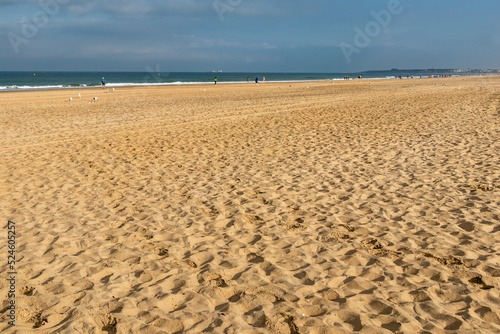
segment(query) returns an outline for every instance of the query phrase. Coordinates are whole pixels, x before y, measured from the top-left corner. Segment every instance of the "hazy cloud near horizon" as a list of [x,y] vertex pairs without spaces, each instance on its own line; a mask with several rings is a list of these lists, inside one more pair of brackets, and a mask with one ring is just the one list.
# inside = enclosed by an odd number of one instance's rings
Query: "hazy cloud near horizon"
[[464,0],[443,0],[438,2],[407,0],[369,0],[347,1],[318,0],[313,2],[300,1],[228,0],[104,0],[0,0],[0,70],[50,70],[141,71],[157,65],[164,71],[207,71],[211,70],[240,71],[343,72],[394,68],[500,68],[500,24],[497,16],[500,11],[500,1],[486,0],[476,3]]

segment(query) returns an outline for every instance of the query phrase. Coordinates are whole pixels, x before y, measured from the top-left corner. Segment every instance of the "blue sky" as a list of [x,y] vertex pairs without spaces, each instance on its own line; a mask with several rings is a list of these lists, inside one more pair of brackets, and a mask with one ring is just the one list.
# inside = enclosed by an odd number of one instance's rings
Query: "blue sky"
[[500,0],[317,0],[313,1],[285,0],[27,0],[0,0],[0,70],[121,71],[147,71],[147,67],[164,71],[203,71],[220,70],[229,71],[304,72],[353,72],[374,69],[407,68],[500,68]]

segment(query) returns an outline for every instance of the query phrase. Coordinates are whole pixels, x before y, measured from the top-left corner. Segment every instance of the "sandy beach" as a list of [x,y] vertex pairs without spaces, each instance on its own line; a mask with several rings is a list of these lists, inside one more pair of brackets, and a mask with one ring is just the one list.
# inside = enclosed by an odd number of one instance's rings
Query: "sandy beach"
[[0,200],[2,272],[8,273],[7,221],[15,222],[15,326],[9,326],[9,284],[7,273],[0,279],[1,311],[0,331],[7,333],[391,333],[500,333],[500,77],[483,77],[395,80],[356,80],[331,82],[242,84],[71,90],[0,93]]

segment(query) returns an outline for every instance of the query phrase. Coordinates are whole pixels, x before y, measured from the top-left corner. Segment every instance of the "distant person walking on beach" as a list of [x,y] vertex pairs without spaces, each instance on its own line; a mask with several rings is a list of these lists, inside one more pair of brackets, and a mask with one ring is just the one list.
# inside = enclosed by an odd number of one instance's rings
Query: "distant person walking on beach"
[[258,78],[257,76],[255,79],[255,83],[257,84],[259,79]]
[[214,80],[214,85],[218,84],[217,83],[217,77],[215,77]]
[[104,77],[103,76],[101,82],[102,88],[105,88],[106,82]]

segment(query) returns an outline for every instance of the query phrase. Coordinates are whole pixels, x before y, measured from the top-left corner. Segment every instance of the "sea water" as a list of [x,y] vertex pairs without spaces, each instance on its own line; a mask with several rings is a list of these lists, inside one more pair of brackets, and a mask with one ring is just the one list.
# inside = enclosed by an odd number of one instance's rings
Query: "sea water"
[[[356,78],[360,75],[368,79],[382,79],[398,77],[400,75],[405,78],[409,75],[404,72],[377,71],[373,72],[353,73],[286,73],[206,72],[80,72],[0,72],[0,91],[47,90],[55,89],[86,88],[99,87],[103,76],[106,80],[106,87],[172,85],[213,84],[215,76],[218,84],[254,82],[257,76],[262,83],[264,77],[266,82],[300,82],[313,81],[342,80],[347,76],[351,78]],[[429,76],[429,72],[417,72],[411,73],[414,77]],[[432,72],[432,75],[455,75],[451,72]]]

